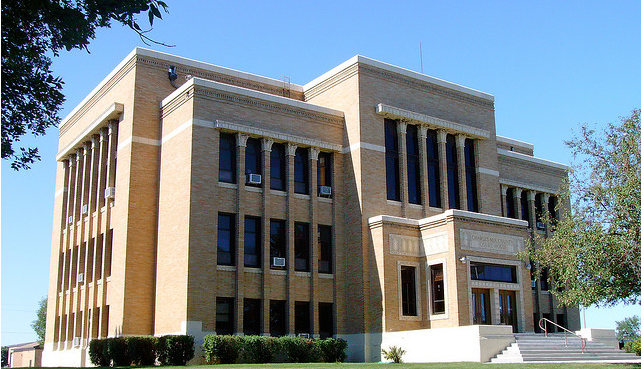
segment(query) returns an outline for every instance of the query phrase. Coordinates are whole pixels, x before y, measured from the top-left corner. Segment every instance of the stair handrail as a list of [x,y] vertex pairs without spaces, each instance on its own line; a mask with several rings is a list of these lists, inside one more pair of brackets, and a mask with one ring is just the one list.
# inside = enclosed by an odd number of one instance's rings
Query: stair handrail
[[567,334],[569,333],[576,336],[580,338],[581,342],[581,352],[583,353],[587,343],[587,339],[580,335],[571,331],[564,327],[546,318],[541,318],[538,324],[540,329],[541,328],[544,332],[546,338],[548,334],[545,323],[549,323],[557,327],[561,328],[564,332],[564,339],[565,345],[567,348]]

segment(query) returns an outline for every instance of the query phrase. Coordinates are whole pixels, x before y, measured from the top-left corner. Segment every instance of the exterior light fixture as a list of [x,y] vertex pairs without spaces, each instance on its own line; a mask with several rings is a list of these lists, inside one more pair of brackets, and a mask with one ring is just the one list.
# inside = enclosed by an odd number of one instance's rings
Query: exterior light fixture
[[461,263],[466,263],[467,261],[467,257],[465,256],[463,256],[459,258],[459,261],[463,262]]

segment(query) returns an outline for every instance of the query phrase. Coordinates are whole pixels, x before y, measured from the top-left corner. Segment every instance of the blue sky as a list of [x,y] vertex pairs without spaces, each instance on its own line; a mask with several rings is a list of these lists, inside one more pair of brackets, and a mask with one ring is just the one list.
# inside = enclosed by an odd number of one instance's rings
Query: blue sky
[[[571,164],[571,156],[563,141],[572,137],[574,129],[586,122],[600,127],[641,106],[640,9],[639,1],[355,1],[186,1],[166,0],[170,10],[148,35],[176,47],[152,46],[157,50],[277,79],[288,76],[293,83],[304,84],[357,54],[416,71],[421,71],[419,46],[422,42],[423,73],[495,95],[497,134],[533,143],[536,156],[566,164]],[[30,327],[40,298],[47,294],[53,207],[57,129],[51,129],[46,137],[36,139],[26,138],[22,142],[39,145],[43,160],[27,172],[13,172],[5,161],[1,163],[2,196],[1,223],[1,345],[36,340]],[[84,51],[62,52],[51,68],[65,80],[64,94],[68,97],[60,116],[65,117],[135,46],[145,46],[133,32],[117,25],[111,29],[98,31],[88,53]],[[641,312],[639,305],[609,309],[587,309],[586,322],[588,327],[613,328],[615,321]]]

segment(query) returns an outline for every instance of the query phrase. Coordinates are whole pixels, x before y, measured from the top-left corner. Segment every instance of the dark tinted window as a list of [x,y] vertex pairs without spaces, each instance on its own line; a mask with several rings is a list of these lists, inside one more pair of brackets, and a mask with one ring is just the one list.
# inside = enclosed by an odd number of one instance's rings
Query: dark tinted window
[[506,190],[506,204],[507,214],[506,216],[510,218],[516,218],[516,212],[514,198],[514,191],[511,187]]
[[521,208],[521,216],[523,220],[529,221],[529,215],[528,196],[527,191],[522,191],[521,194],[520,202]]
[[259,139],[252,138],[248,138],[247,142],[245,158],[245,174],[262,174],[262,154],[261,143]]
[[407,161],[408,189],[409,203],[420,204],[421,202],[420,173],[419,155],[418,134],[417,126],[408,124],[406,134]]
[[437,135],[436,131],[428,129],[426,142],[427,144],[427,167],[429,191],[428,195],[429,197],[429,205],[433,207],[441,207],[440,194],[440,177],[439,154]]
[[385,137],[386,159],[386,181],[387,199],[392,200],[400,201],[400,184],[399,161],[397,127],[397,123],[396,121],[385,119]]
[[216,301],[216,325],[215,329],[217,334],[222,335],[232,335],[234,332],[234,311],[233,298],[222,297],[218,297]]
[[219,213],[218,220],[218,224],[217,247],[218,245],[217,261],[219,265],[235,265],[235,216],[232,214]]
[[416,296],[415,267],[409,266],[401,266],[400,276],[401,276],[402,307],[402,314],[406,316],[417,316],[416,301]]
[[319,329],[320,339],[328,338],[333,336],[334,332],[333,325],[333,303],[319,303]]
[[512,266],[477,263],[470,263],[471,275],[471,280],[480,280],[500,282],[517,283],[516,274],[516,267]]
[[219,181],[231,183],[236,183],[236,138],[234,134],[225,133],[221,132],[220,135],[219,168]]
[[333,256],[332,230],[332,226],[320,225],[318,227],[318,252],[319,256],[318,271],[321,273],[332,273],[333,269],[333,264],[332,260]]
[[261,267],[261,251],[262,247],[261,226],[261,219],[254,217],[246,217],[244,224],[244,266],[249,267]]
[[478,203],[477,186],[475,154],[475,146],[474,141],[470,139],[466,139],[464,148],[465,154],[466,189],[467,191],[467,210],[474,212],[478,212]]
[[271,160],[270,167],[270,178],[271,176],[270,188],[276,190],[280,190],[284,191],[286,188],[286,180],[285,157],[285,148],[283,144],[275,143],[272,146],[272,148],[270,156]]
[[[270,248],[271,258],[286,258],[286,239],[285,220],[277,220],[271,219],[270,224]],[[283,267],[273,267],[271,261],[271,268],[281,268]]]
[[257,299],[250,299],[244,298],[243,325],[243,331],[245,335],[259,335],[260,331],[261,315],[260,316],[261,308],[261,300]]
[[309,193],[309,160],[308,149],[302,148],[297,148],[295,153],[294,162],[294,193],[307,194]]
[[282,300],[270,300],[270,309],[269,313],[270,336],[282,336],[287,333],[286,326],[286,301]]
[[318,186],[327,186],[332,187],[331,181],[332,165],[331,160],[332,156],[331,153],[325,152],[320,152],[318,158]]
[[443,264],[431,265],[432,301],[432,314],[441,314],[445,313],[445,304],[444,285]]
[[294,313],[295,325],[295,334],[304,333],[311,333],[310,324],[310,315],[309,302],[295,301]]
[[310,247],[309,230],[309,224],[305,223],[295,222],[295,242],[294,246],[295,266],[295,271],[309,271],[309,251]]

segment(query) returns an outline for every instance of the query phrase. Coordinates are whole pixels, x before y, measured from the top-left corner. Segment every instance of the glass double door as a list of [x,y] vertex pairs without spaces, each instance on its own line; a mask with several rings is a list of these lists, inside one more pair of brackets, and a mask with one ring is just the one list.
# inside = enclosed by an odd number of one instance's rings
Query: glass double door
[[[487,325],[491,324],[491,316],[492,312],[490,308],[490,290],[486,289],[472,288],[472,292],[471,296],[472,300],[473,320],[473,324],[478,325]],[[514,332],[518,332],[516,305],[516,293],[513,291],[499,290],[499,300],[500,324],[511,325]]]

